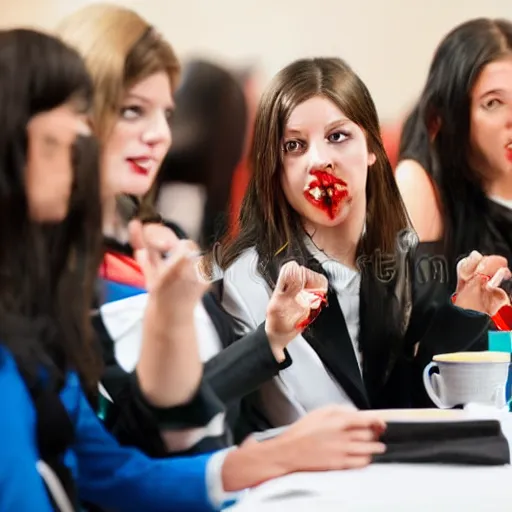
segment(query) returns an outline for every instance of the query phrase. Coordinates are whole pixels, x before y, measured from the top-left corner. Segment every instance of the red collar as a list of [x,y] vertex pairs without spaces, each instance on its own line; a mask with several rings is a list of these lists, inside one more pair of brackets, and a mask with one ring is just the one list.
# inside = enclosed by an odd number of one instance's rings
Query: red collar
[[105,254],[99,270],[99,276],[104,279],[141,288],[145,288],[145,279],[141,268],[134,258],[119,253],[107,251]]

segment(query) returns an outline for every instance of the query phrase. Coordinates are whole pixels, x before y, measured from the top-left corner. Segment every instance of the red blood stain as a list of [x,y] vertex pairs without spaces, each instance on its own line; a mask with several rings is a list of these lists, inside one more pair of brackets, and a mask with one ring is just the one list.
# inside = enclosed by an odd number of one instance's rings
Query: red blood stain
[[[343,180],[324,170],[313,170],[309,173],[315,178],[308,186],[304,193],[304,197],[312,204],[326,213],[331,220],[337,216],[341,208],[342,201],[349,196],[347,185]],[[315,198],[309,191],[318,188],[322,193],[321,198]]]

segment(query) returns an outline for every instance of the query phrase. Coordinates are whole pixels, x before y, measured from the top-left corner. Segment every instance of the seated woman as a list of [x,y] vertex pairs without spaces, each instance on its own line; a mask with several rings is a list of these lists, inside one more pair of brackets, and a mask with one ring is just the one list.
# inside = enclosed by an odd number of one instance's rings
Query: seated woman
[[331,403],[351,404],[359,408],[413,407],[430,405],[421,381],[421,371],[435,353],[479,349],[485,346],[489,315],[509,299],[495,288],[509,273],[505,260],[495,257],[480,260],[484,273],[494,278],[486,284],[480,282],[471,261],[467,263],[458,285],[455,305],[448,301],[433,311],[416,303],[414,256],[415,242],[381,139],[376,109],[367,88],[346,63],[338,59],[319,58],[296,61],[279,72],[264,93],[257,112],[251,156],[253,174],[242,209],[240,234],[234,239],[225,241],[218,252],[218,264],[224,270],[223,305],[240,323],[240,332],[250,333],[265,319],[280,268],[288,261],[293,260],[329,277],[328,305],[321,310],[314,323],[287,345],[291,364],[261,388],[254,398],[254,405],[272,426],[289,424],[315,408]]
[[[224,405],[231,406],[247,393],[278,372],[280,365],[273,348],[296,335],[295,321],[309,314],[309,308],[294,301],[295,296],[305,285],[294,266],[281,274],[289,292],[276,294],[270,329],[263,325],[241,343],[233,343],[206,364],[201,388],[192,401],[200,373],[194,316],[204,322],[198,331],[199,351],[205,360],[218,352],[223,343],[230,344],[231,321],[208,294],[203,297],[204,308],[198,311],[197,302],[207,285],[188,273],[193,263],[194,245],[178,239],[169,229],[155,223],[127,222],[134,210],[125,196],[116,206],[115,197],[124,194],[141,197],[151,189],[162,159],[170,146],[171,136],[168,121],[179,67],[174,53],[168,44],[137,13],[121,7],[94,5],[79,11],[61,23],[59,34],[83,54],[96,85],[93,127],[102,144],[102,172],[106,210],[104,226],[109,238],[109,249],[102,266],[102,292],[106,291],[108,303],[102,305],[94,323],[102,338],[107,369],[102,379],[104,395],[111,399],[106,409],[106,423],[121,442],[139,447],[153,456],[168,456],[169,452],[208,451],[227,444],[223,421]],[[269,478],[284,464],[286,473],[294,469],[331,468],[333,463],[328,451],[334,448],[318,440],[339,436],[340,447],[346,445],[342,439],[354,420],[341,427],[343,411],[335,412],[336,421],[321,421],[334,413],[327,410],[297,426],[297,430],[273,440],[272,444],[244,446],[227,454],[222,471],[242,478],[244,487]],[[292,439],[297,443],[312,443],[316,450],[299,452],[287,449]],[[306,272],[316,288],[326,287],[325,278]],[[170,251],[170,258],[184,273],[175,271],[161,255]],[[151,155],[150,162],[131,161],[139,155]],[[335,468],[347,467],[347,460],[341,456]],[[371,442],[363,444],[366,450],[376,448]],[[361,458],[350,463],[361,464]],[[138,168],[144,163],[144,172]],[[250,371],[256,365],[258,372]],[[144,202],[142,215],[146,215]]]
[[441,256],[447,263],[448,272],[440,272],[430,265],[422,264],[426,277],[447,283],[442,300],[453,290],[456,262],[473,250],[486,254],[499,254],[512,263],[512,25],[508,20],[482,19],[468,21],[453,29],[441,42],[434,56],[425,86],[416,106],[405,123],[401,139],[400,162],[396,170],[396,180],[412,222],[421,242],[420,249],[424,262],[432,261],[431,256]]
[[[137,227],[141,255],[149,251],[152,256],[142,268],[135,271],[125,258],[124,253],[133,251],[127,243],[130,237],[124,215],[128,198],[118,198],[121,193],[140,197],[148,192],[171,142],[169,123],[174,106],[173,93],[177,84],[180,68],[173,50],[147,22],[131,11],[114,6],[97,4],[78,11],[62,21],[57,31],[65,41],[82,53],[94,83],[93,129],[102,146],[101,164],[104,213],[103,230],[108,251],[103,261],[97,299],[99,303],[134,296],[140,292],[138,284],[150,274],[153,282],[145,310],[142,351],[128,362],[122,359],[132,372],[137,362],[137,372],[127,374],[118,367],[112,342],[98,314],[92,320],[102,338],[104,358],[107,367],[102,382],[104,395],[118,403],[127,403],[121,410],[109,406],[107,422],[116,434],[117,413],[126,414],[122,422],[134,423],[140,414],[131,415],[133,407],[144,416],[157,412],[170,437],[175,429],[181,430],[173,440],[169,439],[175,451],[190,449],[188,438],[193,445],[209,434],[225,446],[223,422],[224,406],[206,385],[198,386],[202,373],[194,329],[194,312],[197,308],[206,317],[204,309],[195,305],[207,288],[206,284],[174,275],[175,283],[164,287],[171,274],[160,253],[183,249],[189,252],[197,249],[187,241],[179,242],[171,232]],[[146,451],[154,455],[161,443],[158,432],[152,437],[157,445]],[[212,422],[213,432],[200,430]],[[218,444],[203,445],[203,449],[214,449]],[[183,346],[183,337],[192,341]],[[177,362],[178,353],[183,360]]]
[[[80,139],[72,156],[72,148],[78,135],[88,133],[85,114],[91,104],[92,85],[84,65],[77,53],[50,36],[26,29],[0,32],[1,96],[4,100],[0,115],[3,130],[0,169],[0,229],[2,242],[0,250],[0,340],[0,380],[3,416],[0,425],[0,510],[53,510],[49,497],[60,510],[72,511],[80,498],[114,510],[210,510],[218,506],[217,497],[207,486],[207,466],[211,467],[208,478],[223,479],[214,466],[216,455],[207,455],[194,458],[153,461],[134,449],[122,448],[107,434],[84,398],[79,381],[88,389],[96,385],[98,377],[87,327],[92,289],[99,259],[101,219],[100,189],[96,147],[92,140]],[[48,495],[41,476],[47,484]]]

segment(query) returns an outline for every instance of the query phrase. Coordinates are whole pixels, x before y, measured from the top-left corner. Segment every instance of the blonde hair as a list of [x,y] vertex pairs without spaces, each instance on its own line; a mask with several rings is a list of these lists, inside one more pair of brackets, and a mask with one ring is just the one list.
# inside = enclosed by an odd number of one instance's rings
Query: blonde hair
[[57,28],[56,33],[64,42],[73,47],[80,53],[85,62],[94,84],[94,97],[92,119],[95,133],[101,144],[105,143],[115,123],[123,97],[127,90],[135,84],[157,72],[166,72],[169,76],[172,90],[176,89],[180,68],[179,62],[171,45],[164,40],[151,25],[134,11],[120,6],[99,3],[88,6],[77,11],[64,19]]

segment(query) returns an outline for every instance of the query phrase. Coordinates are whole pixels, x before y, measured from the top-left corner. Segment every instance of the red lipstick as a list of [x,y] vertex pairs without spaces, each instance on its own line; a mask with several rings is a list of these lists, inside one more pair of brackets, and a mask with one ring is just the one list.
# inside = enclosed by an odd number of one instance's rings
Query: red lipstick
[[313,205],[326,213],[331,220],[337,216],[341,208],[341,204],[348,196],[348,186],[343,180],[324,170],[313,170],[309,172],[313,179],[307,185],[304,191],[304,197]]
[[135,173],[143,176],[147,176],[149,174],[149,170],[146,168],[142,166],[137,164],[135,160],[128,159],[128,161],[132,169]]
[[512,146],[511,148],[510,146],[506,148],[506,156],[509,161],[512,162]]

